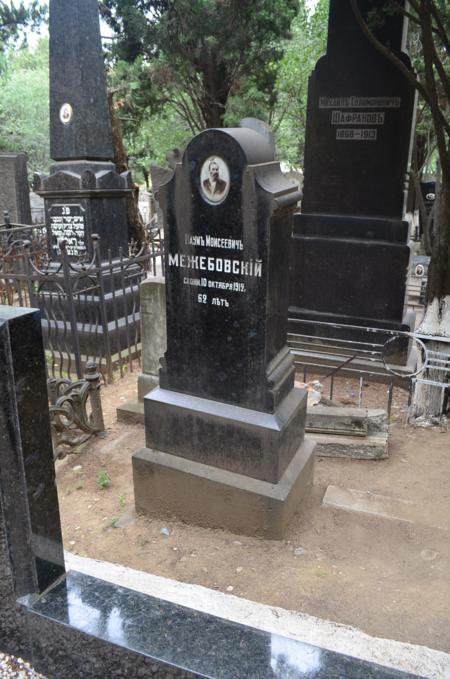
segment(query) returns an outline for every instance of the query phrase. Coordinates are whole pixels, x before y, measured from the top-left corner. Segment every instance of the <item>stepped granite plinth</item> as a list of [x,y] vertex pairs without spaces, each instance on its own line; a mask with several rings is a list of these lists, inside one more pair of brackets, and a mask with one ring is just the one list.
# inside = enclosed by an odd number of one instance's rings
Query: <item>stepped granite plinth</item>
[[165,218],[166,268],[167,349],[161,362],[160,386],[145,397],[146,448],[133,455],[133,466],[136,509],[143,513],[175,515],[184,520],[272,538],[282,538],[287,523],[306,494],[313,477],[314,446],[305,440],[306,393],[294,387],[294,364],[286,344],[288,284],[288,248],[292,215],[299,197],[296,185],[283,177],[268,140],[253,129],[206,130],[192,140],[171,177],[159,189],[159,199]]

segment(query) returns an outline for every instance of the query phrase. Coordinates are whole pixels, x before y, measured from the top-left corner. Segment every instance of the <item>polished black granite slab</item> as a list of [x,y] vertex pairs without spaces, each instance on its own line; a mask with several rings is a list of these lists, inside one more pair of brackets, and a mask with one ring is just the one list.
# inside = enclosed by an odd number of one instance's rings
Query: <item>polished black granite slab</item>
[[[46,630],[46,625],[55,622],[70,627],[71,633],[79,632],[156,661],[156,667],[167,666],[167,676],[179,676],[173,671],[189,672],[196,676],[218,679],[273,679],[280,678],[301,679],[388,679],[413,677],[414,675],[403,673],[235,623],[102,581],[71,570],[64,579],[28,608],[32,629],[39,637],[39,629]],[[109,677],[107,665],[98,668],[98,673],[79,673],[76,663],[78,645],[74,644],[69,659],[60,658],[70,673],[51,675],[64,677]],[[47,659],[39,640],[35,645],[33,659],[36,669],[45,672]],[[127,676],[152,676],[144,670]]]
[[9,547],[6,536],[5,529],[5,520],[0,497],[0,650],[27,659],[31,659],[31,651],[25,617],[25,613],[21,607],[17,605],[14,589],[14,580],[9,553]]
[[64,563],[49,414],[46,376],[45,357],[42,347],[41,315],[38,310],[0,306],[0,494],[16,595],[42,592],[64,573]]

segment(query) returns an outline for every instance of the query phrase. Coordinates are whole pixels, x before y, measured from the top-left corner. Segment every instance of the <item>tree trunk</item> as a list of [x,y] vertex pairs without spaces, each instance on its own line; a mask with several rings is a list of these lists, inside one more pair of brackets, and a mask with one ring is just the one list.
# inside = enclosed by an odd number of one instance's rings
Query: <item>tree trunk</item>
[[[445,418],[444,410],[445,398],[445,390],[441,385],[445,384],[445,373],[435,368],[427,368],[418,377],[419,380],[424,379],[430,382],[436,382],[436,385],[425,383],[419,381],[415,383],[414,391],[409,419],[414,424],[428,426],[442,423]],[[429,340],[424,340],[428,352],[433,353],[442,357],[448,356],[450,359],[450,343]]]
[[[424,318],[417,331],[421,335],[430,336],[430,340],[424,339],[427,349],[438,352],[444,357],[450,357],[450,342],[440,341],[434,338],[450,338],[450,183],[447,172],[443,173],[443,179],[438,201],[435,221],[431,242],[432,254],[428,276],[427,295],[427,301]],[[419,422],[430,423],[435,423],[442,418],[445,392],[442,388],[428,384],[423,384],[419,382],[415,386],[412,402],[411,413],[411,419]],[[418,377],[432,381],[444,383],[450,381],[450,361],[448,372],[427,369]]]
[[231,87],[231,82],[220,61],[215,54],[210,52],[205,63],[202,64],[202,83],[203,91],[202,100],[200,105],[206,128],[219,128],[224,126],[224,120],[228,98]]
[[224,119],[227,99],[223,102],[216,99],[212,98],[211,93],[206,90],[201,105],[202,116],[204,120],[205,129],[224,127]]
[[[112,130],[114,153],[114,162],[119,172],[123,172],[128,170],[128,157],[123,140],[121,123],[114,108],[113,96],[113,92],[108,92],[108,100]],[[138,205],[139,197],[139,187],[135,184],[135,189],[127,198],[129,241],[139,244],[145,241],[145,229],[142,217],[140,213]]]

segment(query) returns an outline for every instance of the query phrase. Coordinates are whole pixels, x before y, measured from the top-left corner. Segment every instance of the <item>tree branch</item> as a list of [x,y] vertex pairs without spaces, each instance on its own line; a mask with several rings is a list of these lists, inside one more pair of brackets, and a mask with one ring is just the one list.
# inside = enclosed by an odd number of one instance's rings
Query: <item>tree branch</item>
[[[433,66],[433,53],[434,47],[431,26],[431,16],[428,11],[429,3],[422,3],[421,8],[420,17],[422,25],[425,79],[430,96],[431,103],[430,108],[434,123],[436,138],[444,180],[450,182],[450,168],[448,164],[445,134],[445,129],[450,134],[448,125],[438,105],[438,97]],[[445,124],[442,124],[442,119]]]
[[430,10],[435,20],[437,27],[438,32],[444,46],[447,52],[450,53],[450,40],[437,7],[434,2],[430,2]]
[[[357,0],[350,0],[351,6],[358,24],[364,34],[373,46],[384,56],[396,66],[405,77],[418,91],[430,107],[433,110],[433,104],[431,95],[414,74],[399,57],[398,57],[388,48],[379,41],[373,34],[368,27],[360,11]],[[447,132],[450,136],[450,124],[443,115],[441,111],[438,110],[437,114],[440,120],[440,124]]]

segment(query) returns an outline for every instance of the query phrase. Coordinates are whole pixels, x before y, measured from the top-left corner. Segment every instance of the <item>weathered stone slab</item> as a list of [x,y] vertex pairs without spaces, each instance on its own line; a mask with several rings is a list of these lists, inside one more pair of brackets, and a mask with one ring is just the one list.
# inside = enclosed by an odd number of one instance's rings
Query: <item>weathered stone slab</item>
[[143,281],[140,287],[141,315],[142,359],[142,374],[138,379],[138,397],[141,402],[145,395],[159,384],[159,378],[160,360],[166,349],[167,342],[166,325],[166,308],[165,281],[164,277],[153,277]]
[[117,418],[118,421],[126,423],[135,423],[144,424],[144,403],[140,401],[127,401],[119,406],[116,410]]
[[388,416],[386,411],[381,409],[374,409],[343,407],[326,406],[318,404],[307,408],[307,412],[305,428],[308,432],[325,433],[353,436],[363,436],[382,434],[387,434],[389,425]]
[[140,288],[140,305],[141,339],[142,352],[141,359],[143,372],[138,376],[137,387],[138,401],[129,401],[120,405],[116,410],[118,421],[144,423],[144,411],[143,400],[146,395],[159,385],[160,358],[164,354],[166,347],[166,318],[165,281],[164,277],[152,277],[142,282]]
[[364,437],[351,437],[347,435],[342,436],[330,434],[316,434],[312,433],[308,435],[311,440],[315,441],[316,445],[316,455],[323,457],[338,457],[367,460],[374,460],[389,458],[388,445],[388,434],[380,434]]
[[312,432],[340,434],[346,434],[352,436],[366,436],[368,432],[368,427],[367,410],[360,408],[350,408],[315,405],[309,408],[308,406],[305,427],[306,430]]

